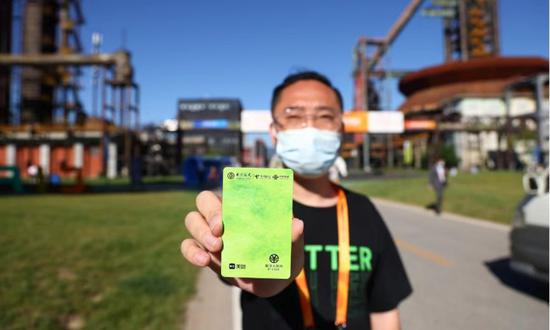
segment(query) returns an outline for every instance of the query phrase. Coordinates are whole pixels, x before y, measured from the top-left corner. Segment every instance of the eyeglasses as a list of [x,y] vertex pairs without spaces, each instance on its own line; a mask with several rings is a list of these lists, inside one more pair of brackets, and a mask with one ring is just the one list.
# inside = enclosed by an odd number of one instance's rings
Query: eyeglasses
[[319,108],[312,114],[307,114],[305,108],[299,107],[289,107],[284,109],[283,114],[275,117],[275,122],[286,129],[298,129],[307,127],[309,118],[311,118],[314,127],[319,129],[328,130],[336,130],[340,128],[342,121],[341,111],[336,109],[328,108]]

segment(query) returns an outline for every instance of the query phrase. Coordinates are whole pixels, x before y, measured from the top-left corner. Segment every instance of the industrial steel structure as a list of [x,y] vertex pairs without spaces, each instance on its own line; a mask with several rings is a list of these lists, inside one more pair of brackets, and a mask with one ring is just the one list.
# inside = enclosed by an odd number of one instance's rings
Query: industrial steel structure
[[[399,108],[405,115],[405,134],[398,136],[355,136],[354,146],[362,146],[363,168],[370,170],[371,157],[388,160],[386,164],[391,165],[395,159],[394,149],[402,149],[404,144],[414,146],[415,152],[414,163],[420,167],[422,156],[427,154],[430,159],[437,157],[443,143],[453,146],[461,160],[463,168],[487,164],[489,159],[494,167],[513,167],[519,160],[513,161],[514,149],[512,139],[521,129],[536,130],[538,113],[544,113],[548,106],[543,95],[548,95],[548,60],[539,58],[512,58],[500,57],[498,7],[497,0],[432,0],[430,5],[421,10],[423,15],[442,18],[445,57],[446,63],[414,72],[403,70],[384,70],[380,60],[411,18],[421,8],[422,0],[411,0],[385,38],[361,37],[354,50],[354,111],[380,110],[380,96],[377,90],[377,79],[401,78],[399,88],[407,98]],[[525,81],[536,81],[535,94],[511,88],[511,86],[525,85]],[[532,119],[536,123],[527,125]],[[480,137],[488,134],[492,137]],[[522,110],[516,113],[519,106]]]
[[[69,175],[75,171],[83,171],[84,177],[94,177],[100,175],[116,176],[123,170],[130,171],[133,155],[137,151],[135,134],[139,126],[139,87],[135,82],[130,53],[125,50],[109,53],[83,54],[78,28],[85,22],[79,0],[7,0],[0,3],[1,28],[0,39],[0,164],[19,166],[23,175],[28,164],[40,165],[46,174]],[[86,112],[79,96],[79,79],[83,67],[94,67],[101,85],[100,92],[93,95],[94,104],[101,103],[101,113],[93,116]],[[21,49],[17,49],[16,45],[22,45]]]
[[[387,35],[383,38],[360,37],[358,42],[354,50],[354,65],[353,72],[354,84],[353,111],[373,111],[380,110],[380,96],[374,86],[374,79],[384,79],[390,77],[398,77],[407,73],[404,71],[387,71],[380,67],[381,60],[389,48],[419,8],[423,1],[421,0],[412,0],[392,26]],[[367,134],[360,135],[356,134],[351,145],[349,142],[345,144],[346,149],[353,149],[357,146],[362,145],[361,154],[362,154],[361,161],[362,166],[365,171],[371,171],[371,155],[376,156],[379,160],[383,159],[387,148],[387,157],[389,165],[393,163],[393,144],[392,137],[376,137],[375,141],[371,141],[371,136]]]

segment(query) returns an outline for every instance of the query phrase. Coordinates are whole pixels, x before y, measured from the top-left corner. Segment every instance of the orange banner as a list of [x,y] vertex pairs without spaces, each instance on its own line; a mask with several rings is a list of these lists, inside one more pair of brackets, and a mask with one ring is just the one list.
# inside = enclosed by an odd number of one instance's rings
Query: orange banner
[[405,129],[406,131],[417,130],[433,130],[435,129],[437,125],[435,121],[433,120],[405,120]]
[[344,129],[346,133],[364,133],[368,131],[368,115],[366,111],[353,111],[349,112],[345,112],[343,117],[344,125]]

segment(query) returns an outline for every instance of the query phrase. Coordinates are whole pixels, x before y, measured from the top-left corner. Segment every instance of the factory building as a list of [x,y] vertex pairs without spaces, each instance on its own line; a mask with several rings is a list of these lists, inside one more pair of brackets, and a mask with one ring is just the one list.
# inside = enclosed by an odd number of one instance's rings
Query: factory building
[[418,152],[426,152],[428,145],[436,149],[438,144],[447,144],[453,146],[456,155],[460,160],[460,168],[467,169],[477,166],[485,166],[489,168],[516,168],[522,164],[533,162],[532,155],[536,146],[536,140],[531,137],[537,135],[539,116],[548,116],[548,60],[541,58],[517,57],[488,57],[467,61],[457,61],[426,68],[409,74],[402,78],[399,86],[401,91],[407,98],[400,108],[409,122],[427,123],[429,125],[417,127],[419,132],[409,132],[409,139],[412,140]]

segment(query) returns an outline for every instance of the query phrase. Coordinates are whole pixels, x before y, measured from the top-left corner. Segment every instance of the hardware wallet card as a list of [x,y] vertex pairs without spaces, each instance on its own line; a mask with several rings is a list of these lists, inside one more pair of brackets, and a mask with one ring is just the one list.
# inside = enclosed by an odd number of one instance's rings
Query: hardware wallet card
[[221,274],[225,277],[262,278],[269,279],[289,279],[291,269],[291,238],[292,214],[293,172],[289,169],[251,168],[238,167],[226,167],[223,172],[222,216],[224,229],[223,237],[223,249],[221,255]]

